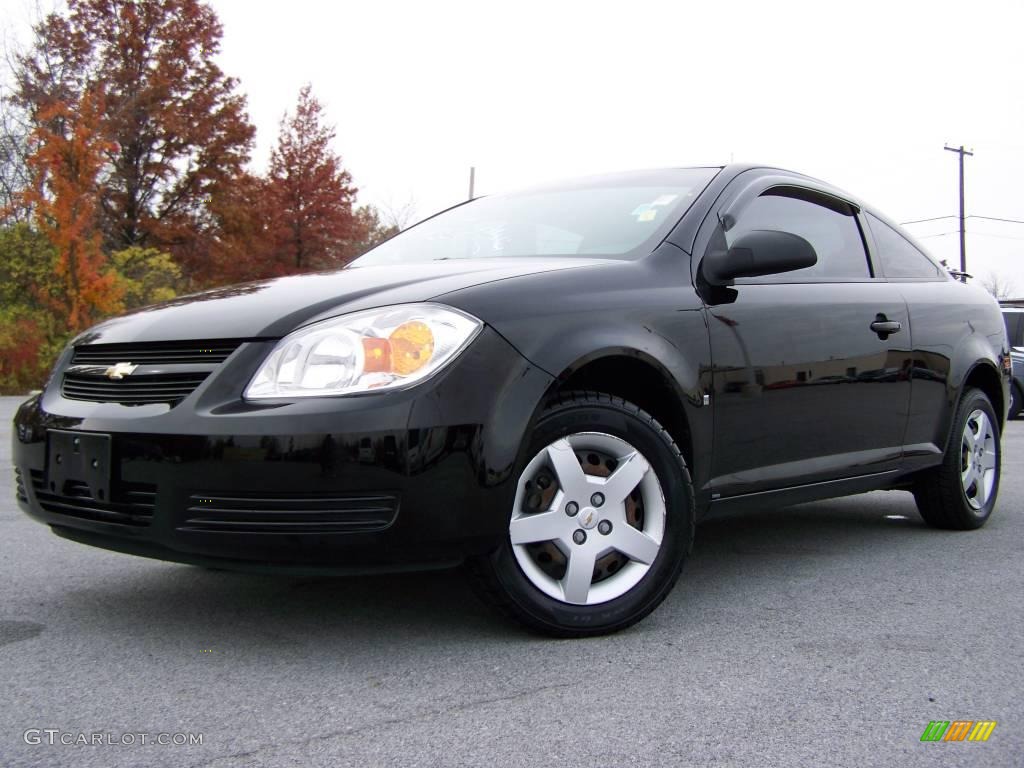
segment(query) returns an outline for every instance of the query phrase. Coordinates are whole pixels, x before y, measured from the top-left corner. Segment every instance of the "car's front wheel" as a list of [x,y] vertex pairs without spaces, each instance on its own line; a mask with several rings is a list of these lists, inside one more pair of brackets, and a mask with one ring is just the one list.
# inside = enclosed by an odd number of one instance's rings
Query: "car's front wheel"
[[975,529],[984,525],[993,510],[998,493],[1001,462],[999,423],[990,400],[981,390],[971,388],[964,392],[955,416],[951,435],[942,464],[925,472],[915,479],[914,493],[919,512],[929,525],[940,528],[964,530]]
[[693,492],[685,463],[670,435],[652,416],[624,400],[597,393],[574,393],[562,396],[545,411],[529,439],[508,522],[508,535],[496,552],[469,565],[479,591],[490,602],[530,628],[556,636],[580,637],[616,631],[635,623],[652,611],[670,593],[692,544],[694,532]]

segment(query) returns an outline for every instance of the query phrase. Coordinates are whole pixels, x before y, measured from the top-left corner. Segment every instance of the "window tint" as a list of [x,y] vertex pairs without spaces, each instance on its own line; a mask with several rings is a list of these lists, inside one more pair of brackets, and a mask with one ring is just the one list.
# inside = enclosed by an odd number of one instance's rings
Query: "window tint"
[[837,201],[827,207],[812,193],[794,189],[770,190],[755,200],[742,212],[738,221],[725,235],[729,247],[744,233],[754,230],[777,230],[792,233],[804,238],[814,247],[818,260],[815,266],[782,274],[751,279],[757,282],[789,282],[807,280],[830,280],[861,279],[870,277],[865,248],[859,226],[850,207]]
[[934,278],[943,276],[942,269],[895,230],[871,214],[867,214],[869,225],[875,241],[885,276],[891,278]]

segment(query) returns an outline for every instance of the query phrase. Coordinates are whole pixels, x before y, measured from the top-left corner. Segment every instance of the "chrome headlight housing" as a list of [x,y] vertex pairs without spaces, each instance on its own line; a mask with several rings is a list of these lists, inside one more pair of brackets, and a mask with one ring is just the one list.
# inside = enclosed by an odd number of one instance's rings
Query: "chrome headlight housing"
[[475,337],[482,327],[481,321],[456,309],[438,304],[418,303],[390,306],[343,315],[300,328],[279,341],[246,388],[244,398],[250,400],[345,395],[405,388],[428,378],[453,360]]

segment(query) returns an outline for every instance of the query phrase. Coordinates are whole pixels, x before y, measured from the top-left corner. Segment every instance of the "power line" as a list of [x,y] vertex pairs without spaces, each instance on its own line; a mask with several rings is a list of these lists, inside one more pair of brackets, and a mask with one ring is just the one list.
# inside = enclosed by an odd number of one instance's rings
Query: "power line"
[[[970,234],[975,235],[1000,239],[1015,240],[1024,241],[1024,237],[998,234],[993,233],[981,232],[975,230]],[[953,230],[945,232],[925,235],[916,236],[918,240],[959,234],[959,230]]]
[[[1024,220],[1013,219],[1000,217],[995,217],[973,214],[965,216],[968,219],[977,219],[1017,224],[1024,224]],[[938,221],[958,217],[955,215],[944,216],[901,222],[900,223],[901,226],[906,225],[930,222]]]
[[971,215],[966,218],[971,218],[1002,222],[1018,224],[1024,224],[1024,220],[994,217],[979,215]]
[[[986,237],[990,237],[999,239],[1016,240],[1024,240],[1024,237],[984,232],[973,230],[971,234]],[[916,239],[925,239],[946,236],[955,234],[959,234],[959,230],[952,230],[946,232],[923,235],[918,235]]]
[[982,232],[972,231],[972,234],[995,238],[999,239],[1016,240],[1024,240],[1024,237]]
[[948,215],[944,216],[901,222],[900,221],[900,225],[905,225],[936,221],[942,220],[950,218],[956,218],[956,215]]

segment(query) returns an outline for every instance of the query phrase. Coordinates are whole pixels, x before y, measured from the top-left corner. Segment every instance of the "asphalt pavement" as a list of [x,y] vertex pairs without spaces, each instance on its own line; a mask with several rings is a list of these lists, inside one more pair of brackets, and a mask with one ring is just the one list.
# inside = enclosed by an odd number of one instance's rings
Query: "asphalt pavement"
[[[0,397],[0,676],[0,766],[366,767],[371,766],[1014,766],[1024,765],[1024,422],[1011,423],[1004,438],[1003,478],[998,507],[986,528],[966,534],[925,528],[907,493],[883,492],[710,521],[699,528],[694,552],[673,595],[647,620],[615,636],[580,641],[543,639],[523,632],[478,604],[458,571],[348,578],[279,578],[210,571],[105,552],[60,539],[16,509],[10,461],[10,422],[18,400]],[[987,742],[920,742],[930,720],[994,720],[998,723]],[[158,734],[170,741],[201,737],[202,744],[154,744]],[[80,738],[136,743],[78,743]]]

